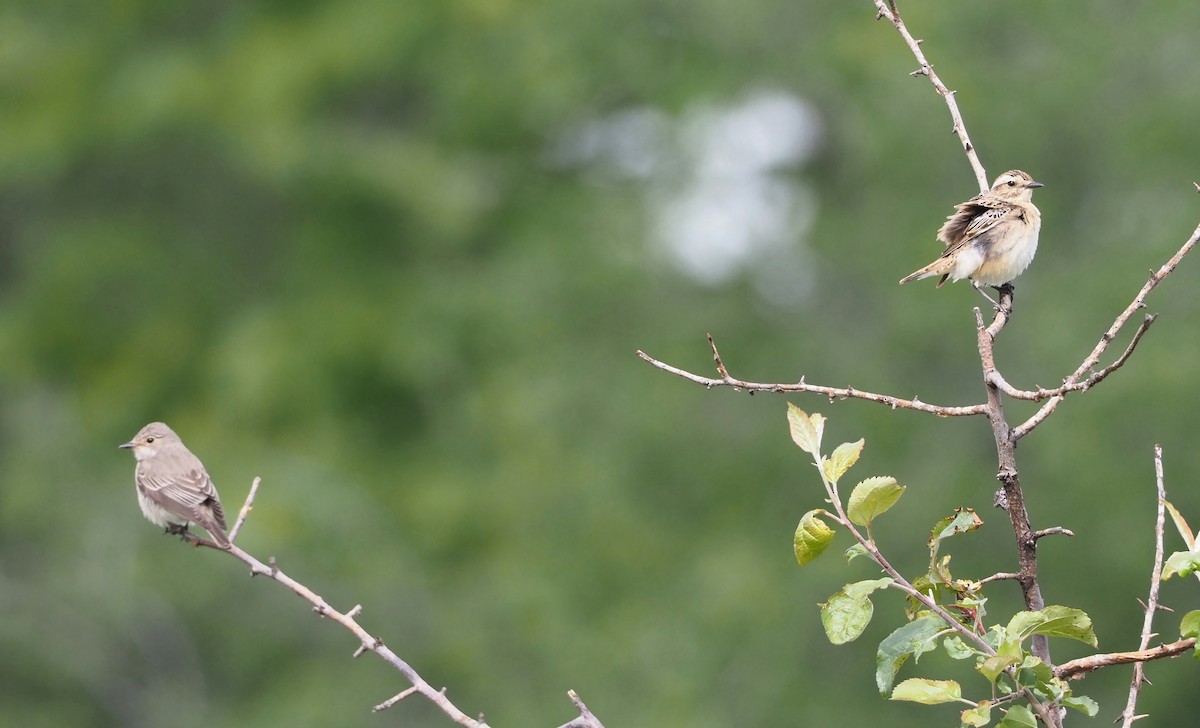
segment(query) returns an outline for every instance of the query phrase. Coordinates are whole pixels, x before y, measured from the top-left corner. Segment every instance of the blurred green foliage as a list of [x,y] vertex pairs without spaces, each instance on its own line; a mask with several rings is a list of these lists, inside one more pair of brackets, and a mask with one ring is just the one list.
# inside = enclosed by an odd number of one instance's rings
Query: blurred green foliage
[[[352,640],[274,584],[249,580],[233,561],[162,538],[136,509],[130,457],[114,448],[152,419],[167,420],[205,462],[233,513],[257,474],[265,481],[241,542],[343,608],[364,604],[363,622],[465,710],[500,726],[557,725],[571,718],[570,687],[609,725],[769,726],[782,724],[930,726],[932,707],[886,703],[874,693],[874,645],[895,626],[879,618],[854,645],[828,646],[816,608],[846,580],[837,559],[799,571],[789,543],[801,513],[819,504],[820,485],[787,436],[782,399],[705,390],[646,367],[636,348],[701,373],[711,368],[704,332],[713,332],[735,377],[848,385],[953,405],[982,398],[968,286],[894,285],[938,250],[932,235],[953,204],[976,192],[944,108],[890,25],[874,21],[870,2],[675,2],[448,0],[437,2],[130,2],[97,4],[10,2],[0,9],[0,267],[0,723],[25,726],[447,725],[429,706],[409,700],[381,718],[368,709],[405,685],[370,656],[351,662]],[[1042,252],[1017,285],[1017,313],[996,347],[1001,370],[1013,384],[1052,386],[1074,367],[1145,279],[1197,224],[1195,2],[1168,0],[1133,12],[1123,4],[945,3],[913,0],[900,8],[960,105],[989,174],[1020,166],[1044,182]],[[1152,555],[1152,442],[1164,443],[1169,495],[1185,514],[1199,514],[1197,429],[1195,259],[1151,297],[1160,319],[1130,364],[1088,395],[1071,397],[1018,453],[1035,526],[1066,525],[1078,536],[1042,544],[1045,598],[1088,611],[1105,650],[1135,646]],[[799,402],[830,417],[830,439],[869,441],[859,471],[895,474],[910,492],[876,534],[895,564],[920,572],[928,526],[960,505],[976,507],[988,524],[953,547],[957,576],[1013,570],[1014,552],[1003,516],[990,512],[995,457],[985,421],[945,421],[862,403]],[[695,129],[765,92],[818,120],[790,133],[809,146],[747,179],[717,171],[716,195],[695,196]],[[783,222],[706,279],[681,263],[667,238],[680,213],[762,186]],[[1184,725],[1198,708],[1191,661],[1154,664],[1139,706],[1162,725]],[[1105,725],[1122,707],[1129,671],[1107,670],[1078,689],[1099,700]],[[622,159],[619,119],[649,120],[649,142]],[[1195,584],[1173,579],[1163,601],[1182,610],[1195,601]],[[988,607],[997,615],[1019,608],[1019,596],[998,586]],[[930,654],[924,672],[946,678],[959,666]],[[706,239],[724,242],[749,224],[737,216]],[[1177,627],[1167,613],[1157,623],[1165,638]]]

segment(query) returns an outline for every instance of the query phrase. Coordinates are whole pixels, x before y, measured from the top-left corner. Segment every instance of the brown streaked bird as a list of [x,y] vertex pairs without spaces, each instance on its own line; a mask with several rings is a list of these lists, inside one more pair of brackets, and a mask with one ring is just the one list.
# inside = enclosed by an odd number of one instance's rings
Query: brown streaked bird
[[1010,170],[997,177],[991,189],[956,206],[956,210],[939,229],[936,237],[948,246],[938,259],[900,280],[900,284],[940,275],[939,288],[948,278],[953,281],[969,277],[977,289],[981,285],[1000,286],[1011,281],[1028,267],[1037,250],[1041,219],[1039,210],[1032,202],[1033,189],[1044,186],[1022,170]]
[[118,447],[132,450],[137,462],[135,473],[135,485],[141,510],[147,519],[173,533],[180,533],[186,530],[189,523],[196,523],[207,531],[219,547],[227,550],[232,545],[227,535],[223,510],[215,487],[201,462],[182,442],[176,433],[164,423],[154,422],[143,427],[131,441]]

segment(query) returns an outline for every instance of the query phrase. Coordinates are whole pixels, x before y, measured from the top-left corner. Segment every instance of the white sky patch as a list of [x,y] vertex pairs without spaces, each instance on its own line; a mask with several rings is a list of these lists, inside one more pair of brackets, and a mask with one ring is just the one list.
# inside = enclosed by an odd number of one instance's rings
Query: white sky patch
[[647,180],[647,201],[651,216],[650,241],[675,267],[699,283],[719,286],[743,271],[752,275],[761,294],[773,303],[789,306],[800,301],[814,276],[804,239],[814,220],[816,204],[812,193],[794,174],[815,152],[821,134],[817,115],[807,103],[784,91],[761,90],[724,104],[707,104],[687,110],[678,120],[650,107],[631,108],[585,124],[551,152],[554,163],[561,166],[586,166],[626,178]]

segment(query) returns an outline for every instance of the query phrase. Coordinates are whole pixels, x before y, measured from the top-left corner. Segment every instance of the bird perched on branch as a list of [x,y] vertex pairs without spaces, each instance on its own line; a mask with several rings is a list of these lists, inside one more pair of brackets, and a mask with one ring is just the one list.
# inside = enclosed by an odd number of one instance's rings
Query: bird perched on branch
[[939,229],[936,237],[948,246],[938,259],[900,280],[900,284],[940,275],[939,288],[948,278],[954,281],[969,277],[977,289],[981,285],[1000,286],[1011,281],[1026,269],[1036,253],[1041,221],[1039,209],[1031,202],[1034,189],[1044,186],[1022,170],[1011,170],[997,177],[991,189],[956,206],[956,210]]
[[232,546],[227,534],[224,515],[217,491],[203,464],[182,442],[176,433],[164,423],[154,422],[143,427],[132,440],[118,447],[132,450],[137,462],[135,473],[135,484],[139,503],[143,513],[148,520],[172,533],[184,533],[189,523],[195,523],[207,530],[219,548],[228,549]]

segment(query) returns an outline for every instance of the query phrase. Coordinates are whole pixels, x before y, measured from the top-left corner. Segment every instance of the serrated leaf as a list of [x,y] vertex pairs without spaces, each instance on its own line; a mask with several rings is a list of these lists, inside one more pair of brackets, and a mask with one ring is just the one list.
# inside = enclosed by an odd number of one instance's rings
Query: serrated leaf
[[832,644],[844,644],[858,638],[869,623],[873,614],[873,605],[868,596],[875,590],[886,586],[892,582],[891,577],[848,584],[829,598],[828,602],[821,604],[821,620],[827,636]]
[[1095,701],[1086,696],[1067,696],[1062,699],[1061,703],[1065,706],[1083,713],[1089,717],[1094,717],[1099,712],[1099,706]]
[[973,728],[980,728],[987,725],[991,720],[991,701],[985,700],[979,703],[976,707],[962,711],[960,715],[961,725]]
[[856,463],[865,444],[865,440],[861,439],[853,443],[843,443],[836,448],[823,465],[826,478],[832,482],[837,482],[852,465]]
[[1171,554],[1164,564],[1162,572],[1162,579],[1168,579],[1175,575],[1186,576],[1200,571],[1200,552],[1192,551],[1182,551]]
[[1191,610],[1182,617],[1180,627],[1181,638],[1200,638],[1200,610]]
[[952,680],[935,680],[919,678],[908,678],[897,685],[890,696],[891,700],[914,702],[931,705],[955,702],[961,699],[961,689],[959,684]]
[[889,696],[897,672],[910,656],[918,656],[935,647],[934,637],[946,626],[938,617],[924,617],[908,623],[895,630],[880,643],[877,652],[877,670],[876,675],[877,687],[883,696]]
[[807,564],[824,552],[834,537],[835,533],[827,524],[817,516],[825,512],[819,509],[808,511],[802,518],[794,535],[794,550],[797,561],[802,566]]
[[869,526],[875,517],[890,509],[903,494],[905,487],[898,484],[894,477],[882,476],[864,479],[853,490],[847,503],[847,514],[851,521],[861,526]]
[[1008,710],[1004,718],[997,726],[997,728],[1037,728],[1037,722],[1032,712],[1026,707],[1019,705],[1012,705]]
[[1019,612],[1012,617],[1007,628],[1009,636],[1019,641],[1035,634],[1074,639],[1096,647],[1098,643],[1089,616],[1081,610],[1062,606],[1050,606],[1041,610],[1033,611]]
[[801,409],[788,402],[787,418],[792,439],[802,450],[811,454],[815,457],[819,455],[825,418],[818,413],[809,415]]
[[1164,504],[1181,536],[1184,540],[1189,550],[1195,550],[1195,538],[1191,529],[1182,515],[1175,506],[1168,501],[1164,500]]

